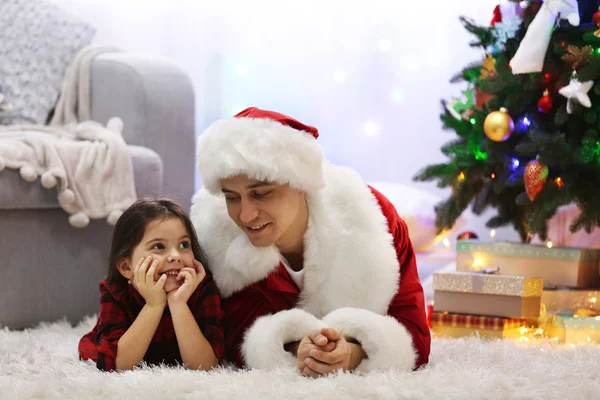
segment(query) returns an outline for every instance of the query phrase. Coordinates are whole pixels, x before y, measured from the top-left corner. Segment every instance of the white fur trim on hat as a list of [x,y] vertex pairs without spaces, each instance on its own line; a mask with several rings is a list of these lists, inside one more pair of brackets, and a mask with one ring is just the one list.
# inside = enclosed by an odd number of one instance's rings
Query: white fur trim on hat
[[239,175],[243,175],[262,181],[285,183],[296,189],[309,193],[323,186],[322,162],[323,158],[322,149],[312,134],[289,127],[271,119],[253,118],[233,118],[214,122],[198,139],[198,167],[203,186],[213,194],[221,192],[220,180]]

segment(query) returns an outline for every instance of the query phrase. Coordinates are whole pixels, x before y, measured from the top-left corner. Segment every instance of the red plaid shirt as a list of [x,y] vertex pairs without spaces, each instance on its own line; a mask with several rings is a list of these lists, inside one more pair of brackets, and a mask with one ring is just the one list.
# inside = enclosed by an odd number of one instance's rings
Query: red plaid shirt
[[[79,343],[79,350],[80,358],[84,360],[90,359],[95,361],[99,370],[112,371],[116,369],[116,359],[119,340],[132,324],[145,304],[145,300],[132,285],[124,285],[114,282],[106,282],[105,280],[100,283],[101,300],[99,317],[96,325],[91,332],[82,337]],[[223,316],[219,292],[209,273],[204,280],[190,297],[188,304],[203,334],[211,346],[217,359],[221,361],[224,351],[224,334],[221,324],[221,320]],[[149,364],[177,364],[182,362],[170,312],[167,306],[143,360]]]

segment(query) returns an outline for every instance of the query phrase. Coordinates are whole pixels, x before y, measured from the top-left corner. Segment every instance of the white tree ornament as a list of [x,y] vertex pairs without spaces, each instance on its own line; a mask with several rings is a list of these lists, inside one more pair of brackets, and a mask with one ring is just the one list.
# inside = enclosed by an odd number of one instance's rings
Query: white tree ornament
[[572,113],[572,102],[577,101],[581,105],[585,107],[590,108],[591,106],[591,102],[588,95],[589,90],[591,89],[594,83],[593,81],[589,81],[583,82],[578,81],[576,77],[572,77],[569,85],[564,87],[559,90],[559,94],[560,94],[568,99],[567,106],[567,113],[570,114]]

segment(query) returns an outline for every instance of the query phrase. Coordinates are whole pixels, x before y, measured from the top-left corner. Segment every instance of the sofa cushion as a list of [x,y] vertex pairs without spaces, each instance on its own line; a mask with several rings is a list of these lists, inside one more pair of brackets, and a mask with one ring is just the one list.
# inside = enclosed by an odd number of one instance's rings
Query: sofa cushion
[[[39,178],[31,183],[24,181],[17,170],[7,168],[0,172],[0,209],[49,209],[60,208],[57,198],[56,189],[43,189]],[[163,184],[163,164],[158,154],[152,150],[144,147],[128,145],[128,148],[132,158],[137,197],[150,196],[161,196]]]

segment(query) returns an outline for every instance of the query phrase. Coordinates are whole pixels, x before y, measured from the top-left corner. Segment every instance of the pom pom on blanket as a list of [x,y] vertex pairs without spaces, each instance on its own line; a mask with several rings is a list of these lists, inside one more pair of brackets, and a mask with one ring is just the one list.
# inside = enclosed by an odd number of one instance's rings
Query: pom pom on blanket
[[89,222],[89,218],[86,214],[82,212],[77,212],[79,213],[74,214],[69,217],[69,221],[71,225],[77,228],[82,228],[88,226]]
[[49,189],[53,188],[57,185],[57,181],[55,176],[49,171],[47,171],[42,174],[41,179],[41,183],[44,188]]
[[20,167],[20,174],[23,179],[28,182],[32,182],[36,180],[37,178],[37,174],[34,168],[28,165],[27,165]]
[[117,117],[112,117],[107,123],[106,127],[113,132],[118,134],[121,135],[123,130],[124,124],[121,118]]
[[75,199],[75,195],[73,191],[69,189],[66,189],[59,193],[58,198],[59,203],[63,208],[73,203]]
[[115,225],[120,217],[123,213],[123,211],[121,210],[113,210],[109,215],[107,219],[107,222],[112,225]]

